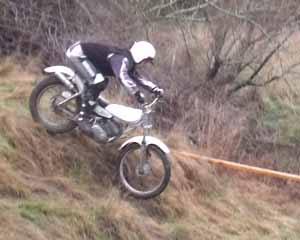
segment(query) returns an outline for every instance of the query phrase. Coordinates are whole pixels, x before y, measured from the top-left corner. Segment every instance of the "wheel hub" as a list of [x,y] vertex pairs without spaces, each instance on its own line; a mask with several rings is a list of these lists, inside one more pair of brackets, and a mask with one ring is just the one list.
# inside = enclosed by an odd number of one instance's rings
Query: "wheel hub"
[[149,163],[145,163],[143,164],[139,164],[136,169],[136,172],[137,176],[143,177],[141,176],[147,176],[149,175],[151,171],[151,167]]
[[57,104],[64,99],[60,100],[59,98],[63,98],[60,96],[55,96],[51,98],[51,110],[56,113],[59,112],[61,112]]

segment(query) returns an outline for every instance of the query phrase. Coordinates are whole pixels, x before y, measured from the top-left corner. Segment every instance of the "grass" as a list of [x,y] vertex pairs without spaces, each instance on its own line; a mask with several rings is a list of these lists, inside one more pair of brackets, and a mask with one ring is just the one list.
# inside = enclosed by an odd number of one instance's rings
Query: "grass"
[[[101,146],[77,133],[54,136],[49,136],[43,129],[32,122],[24,103],[28,97],[35,78],[31,73],[23,73],[31,78],[24,87],[25,91],[7,87],[1,88],[0,92],[12,94],[10,98],[0,99],[1,111],[0,124],[0,211],[0,229],[6,229],[0,233],[0,239],[49,239],[76,240],[89,239],[93,240],[122,239],[139,240],[166,239],[209,240],[213,239],[228,240],[237,239],[241,240],[260,239],[270,240],[277,239],[300,239],[300,214],[298,208],[299,200],[282,189],[249,179],[243,182],[229,174],[219,174],[222,169],[213,169],[199,161],[172,154],[172,176],[171,183],[163,194],[157,198],[145,201],[134,199],[122,191],[115,179],[117,149],[118,145]],[[276,123],[276,116],[286,108],[272,99],[269,108],[271,113],[266,117],[272,127]],[[177,139],[182,139],[179,133],[175,132],[164,141],[170,146],[190,151],[190,147]],[[212,119],[216,119],[224,140],[228,132],[223,126],[224,120],[218,121],[217,116],[225,116],[221,106],[215,106]],[[12,67],[2,72],[0,82],[18,75]],[[211,135],[217,140],[218,135],[214,135],[214,126],[212,122],[207,125]],[[210,152],[222,152],[222,149],[213,149],[216,143],[210,141]],[[14,234],[15,238],[9,237],[8,233]],[[229,139],[227,143],[221,146],[229,146]],[[224,149],[229,154],[230,149]],[[14,80],[18,86],[18,81]]]
[[12,151],[13,148],[12,147],[9,143],[9,142],[6,137],[5,137],[1,135],[0,136],[0,152],[5,152]]
[[16,88],[16,86],[12,84],[4,84],[0,86],[0,92],[3,93],[12,93]]
[[41,217],[48,216],[51,212],[49,208],[46,204],[40,203],[24,203],[19,205],[20,216],[36,224],[40,222]]
[[80,219],[82,217],[77,212],[68,206],[60,206],[59,203],[53,203],[45,201],[32,200],[30,201],[28,200],[24,202],[19,204],[18,208],[21,216],[33,222],[36,222],[39,218],[44,217],[56,217],[65,219],[70,218],[76,218]]
[[43,231],[47,231],[49,224],[54,226],[59,223],[66,226],[70,231],[70,235],[74,234],[78,235],[82,239],[108,239],[104,232],[97,228],[95,219],[91,210],[92,209],[87,209],[78,205],[70,204],[61,200],[53,202],[53,200],[43,200],[45,201],[37,200],[28,200],[23,202],[18,205],[18,211],[20,216],[24,219],[30,222]]
[[[288,145],[291,144],[300,144],[300,126],[299,122],[300,110],[300,85],[297,80],[299,71],[299,65],[293,69],[293,71],[285,75],[277,81],[261,89],[260,93],[262,97],[262,104],[264,108],[264,115],[262,121],[264,126],[271,130],[274,136],[273,137],[277,143]],[[275,75],[292,65],[299,63],[300,59],[299,56],[299,49],[298,42],[300,37],[299,33],[295,33],[281,52],[273,57],[262,78],[267,78],[269,73]]]
[[300,108],[295,100],[295,102],[286,101],[286,99],[282,99],[278,97],[272,97],[272,96],[264,99],[265,111],[263,122],[265,126],[269,128],[274,132],[275,132],[278,138],[278,142],[284,144],[300,144],[300,125],[299,121],[300,113]]
[[192,230],[188,228],[190,228],[190,224],[178,223],[173,223],[175,224],[171,225],[170,235],[171,239],[177,240],[184,239],[193,239],[191,235],[192,235],[192,231],[189,230]]

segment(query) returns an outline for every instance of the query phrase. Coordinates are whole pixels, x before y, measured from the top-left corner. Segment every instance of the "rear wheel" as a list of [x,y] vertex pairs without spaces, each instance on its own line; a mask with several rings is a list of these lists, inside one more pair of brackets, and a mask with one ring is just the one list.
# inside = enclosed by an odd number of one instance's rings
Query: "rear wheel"
[[49,132],[54,133],[62,133],[70,131],[77,126],[75,122],[71,120],[79,111],[80,99],[78,98],[71,100],[65,104],[58,106],[58,104],[69,97],[73,94],[55,75],[51,75],[40,82],[38,84],[33,90],[30,97],[29,102],[30,111],[34,120],[42,124]]
[[143,151],[141,146],[137,144],[130,144],[121,150],[119,161],[120,160],[119,172],[120,176],[120,180],[125,189],[131,193],[134,197],[141,198],[145,199],[152,198],[160,194],[167,186],[169,182],[171,173],[171,166],[170,161],[168,157],[161,149],[154,145],[149,145],[145,151]]

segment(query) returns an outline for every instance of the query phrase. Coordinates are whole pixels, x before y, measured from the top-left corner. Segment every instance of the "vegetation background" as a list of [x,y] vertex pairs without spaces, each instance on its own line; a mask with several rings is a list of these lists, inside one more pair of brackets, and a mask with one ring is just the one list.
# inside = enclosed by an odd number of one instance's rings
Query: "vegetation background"
[[[298,80],[300,68],[299,45],[299,21],[300,7],[297,0],[188,0],[125,0],[98,1],[60,0],[0,0],[0,111],[0,239],[219,239],[299,239],[299,186],[295,183],[267,179],[237,174],[223,169],[216,169],[201,162],[173,154],[172,181],[166,192],[156,199],[145,201],[134,200],[121,191],[115,180],[115,161],[118,144],[100,147],[77,132],[59,136],[49,136],[43,129],[32,122],[27,107],[28,96],[36,81],[42,78],[42,68],[51,64],[68,64],[64,56],[65,49],[72,43],[79,40],[97,41],[128,48],[134,40],[148,40],[154,44],[158,51],[155,67],[144,70],[148,77],[166,90],[165,100],[157,112],[155,122],[158,135],[173,149],[179,149],[296,174],[300,173],[300,161],[299,87]],[[117,83],[111,82],[110,91],[119,91]]]

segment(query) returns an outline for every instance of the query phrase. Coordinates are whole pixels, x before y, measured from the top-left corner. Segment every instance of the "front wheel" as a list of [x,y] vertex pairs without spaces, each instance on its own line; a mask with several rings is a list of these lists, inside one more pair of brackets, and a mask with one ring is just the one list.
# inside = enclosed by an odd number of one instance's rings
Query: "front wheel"
[[120,179],[121,183],[130,194],[137,198],[141,198],[145,199],[152,198],[160,194],[167,186],[169,182],[171,174],[171,164],[169,159],[167,155],[161,149],[154,145],[148,145],[145,151],[139,144],[130,144],[121,150],[119,159],[120,163],[119,168]]

